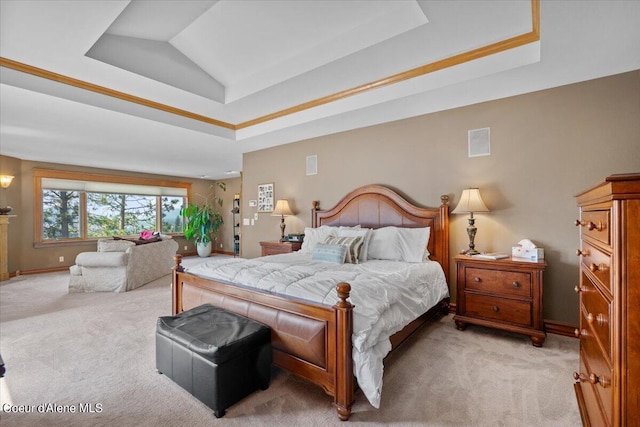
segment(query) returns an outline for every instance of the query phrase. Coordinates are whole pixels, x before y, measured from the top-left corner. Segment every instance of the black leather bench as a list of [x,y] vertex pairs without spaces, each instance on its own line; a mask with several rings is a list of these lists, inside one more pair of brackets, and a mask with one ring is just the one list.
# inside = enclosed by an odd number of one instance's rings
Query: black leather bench
[[269,327],[253,320],[208,304],[204,304],[175,316],[163,316],[158,319],[156,331],[156,366],[158,371],[164,374],[212,409],[216,417],[223,417],[227,408],[259,388],[264,390],[269,387],[271,371],[272,355]]

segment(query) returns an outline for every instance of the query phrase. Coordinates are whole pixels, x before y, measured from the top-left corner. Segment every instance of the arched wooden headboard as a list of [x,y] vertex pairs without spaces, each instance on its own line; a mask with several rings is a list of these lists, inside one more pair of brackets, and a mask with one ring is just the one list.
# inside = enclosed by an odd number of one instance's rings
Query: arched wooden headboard
[[379,185],[367,185],[354,190],[341,199],[333,208],[326,210],[319,210],[319,202],[313,202],[312,213],[312,227],[318,227],[323,225],[338,226],[351,226],[360,225],[367,228],[379,228],[390,226],[410,228],[425,227],[431,228],[428,246],[431,259],[441,264],[448,282],[449,276],[449,216],[448,195],[441,196],[442,205],[437,208],[427,208],[416,206],[391,188]]

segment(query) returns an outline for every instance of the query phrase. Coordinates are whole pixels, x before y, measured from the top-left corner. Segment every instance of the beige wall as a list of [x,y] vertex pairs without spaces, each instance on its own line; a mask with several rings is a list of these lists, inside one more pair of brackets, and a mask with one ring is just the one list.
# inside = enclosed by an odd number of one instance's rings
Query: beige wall
[[[579,215],[573,195],[601,181],[608,174],[640,171],[640,70],[624,74],[336,134],[245,154],[243,161],[243,218],[252,218],[256,210],[247,203],[257,197],[257,184],[269,182],[275,183],[275,198],[289,198],[298,214],[287,220],[287,232],[301,232],[310,222],[311,200],[319,200],[323,208],[330,208],[346,193],[359,186],[367,184],[383,184],[399,190],[416,203],[427,206],[438,206],[441,194],[449,194],[454,208],[463,189],[471,186],[478,187],[491,213],[476,215],[478,231],[475,246],[481,251],[507,251],[522,238],[528,238],[544,249],[548,266],[545,275],[545,319],[572,324],[578,324],[577,298],[573,290],[578,280],[578,266],[575,251],[579,242],[578,232],[572,223]],[[254,257],[260,254],[259,241],[279,239],[279,219],[263,213],[253,226],[243,226],[243,257]],[[491,156],[467,158],[467,130],[491,127]],[[451,215],[451,256],[467,246],[467,215]],[[318,155],[318,176],[305,176],[305,156]],[[455,281],[455,266],[452,262],[451,283]]]
[[[191,183],[191,200],[196,203],[209,194],[213,181],[136,173],[39,162],[25,161],[5,156],[0,156],[0,174],[10,174],[16,176],[10,188],[2,193],[1,205],[11,205],[16,218],[12,219],[9,228],[9,252],[8,263],[10,272],[44,270],[72,265],[78,253],[85,251],[95,251],[96,246],[95,242],[59,245],[39,248],[34,248],[34,190],[33,169],[38,168],[134,177],[140,177]],[[219,234],[214,250],[232,253],[233,247],[230,213],[234,191],[239,193],[241,186],[241,178],[225,180],[227,191],[218,193],[223,199],[222,211],[225,223]],[[194,243],[177,236],[176,239],[179,245],[179,253],[196,253]],[[64,262],[59,262],[59,256],[64,256]]]

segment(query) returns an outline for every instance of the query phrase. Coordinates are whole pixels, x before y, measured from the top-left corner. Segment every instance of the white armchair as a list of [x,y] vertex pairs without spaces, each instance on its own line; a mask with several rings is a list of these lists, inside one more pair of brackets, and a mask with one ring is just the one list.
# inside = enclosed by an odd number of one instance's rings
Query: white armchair
[[152,243],[137,245],[131,241],[121,240],[99,239],[97,246],[97,252],[84,252],[77,255],[75,265],[70,267],[70,273],[69,292],[123,292],[132,290],[170,273],[174,264],[173,257],[177,253],[178,245],[172,238]]

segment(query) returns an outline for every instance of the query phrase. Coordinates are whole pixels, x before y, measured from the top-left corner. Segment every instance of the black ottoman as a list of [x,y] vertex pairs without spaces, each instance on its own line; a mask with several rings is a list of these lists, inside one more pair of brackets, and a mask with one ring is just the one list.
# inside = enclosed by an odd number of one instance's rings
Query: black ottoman
[[253,320],[224,310],[209,304],[205,304],[173,316],[166,316],[158,318],[156,332],[156,366],[158,371],[166,375],[213,410],[216,417],[223,417],[227,408],[249,394],[258,389],[266,390],[270,382],[272,357],[269,327]]

